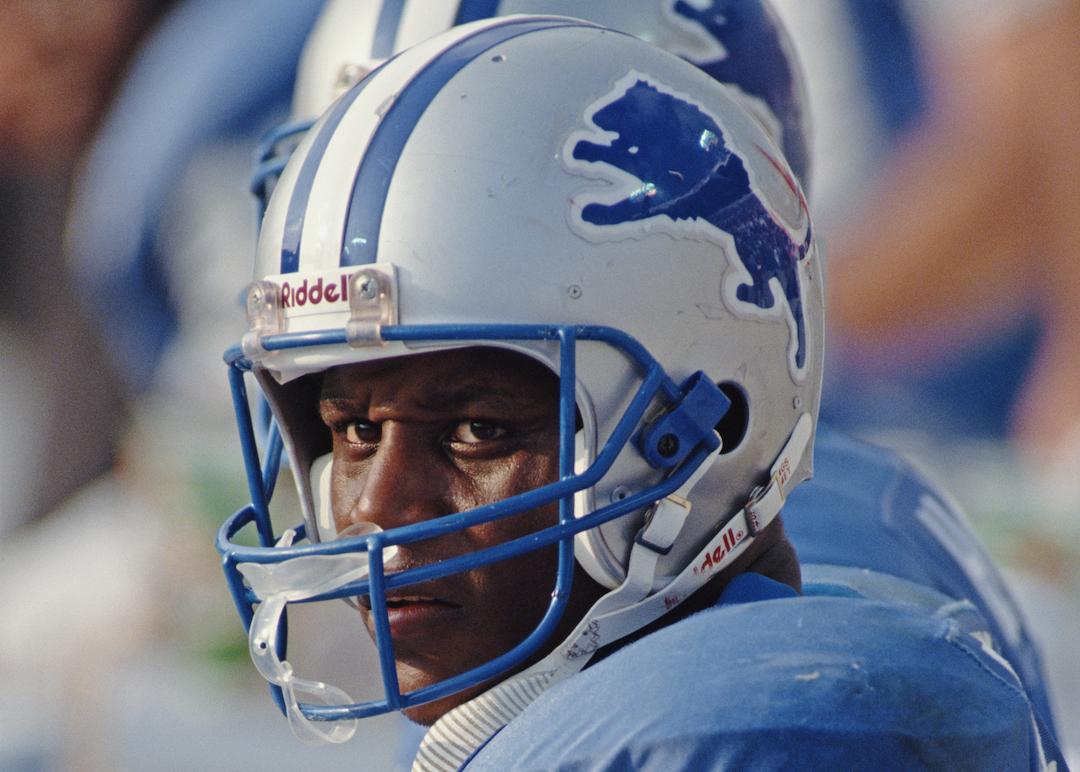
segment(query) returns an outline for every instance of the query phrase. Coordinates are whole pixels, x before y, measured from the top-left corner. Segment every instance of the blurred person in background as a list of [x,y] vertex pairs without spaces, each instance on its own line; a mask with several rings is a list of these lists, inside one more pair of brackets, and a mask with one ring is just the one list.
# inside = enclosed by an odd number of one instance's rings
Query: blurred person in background
[[[969,35],[927,40],[927,70],[932,73],[929,110],[890,155],[890,160],[878,173],[870,196],[834,239],[832,289],[835,334],[844,354],[867,367],[900,370],[912,363],[924,371],[946,366],[949,360],[988,345],[1017,327],[1033,321],[1039,330],[1004,424],[1005,434],[1047,471],[1073,467],[1080,456],[1080,257],[1080,104],[1080,1],[1050,0],[1026,9],[966,26]],[[1056,482],[1076,492],[1074,475],[1061,474]],[[971,392],[998,386],[968,383]]]
[[[123,568],[111,562],[101,566],[79,548],[97,543],[93,523],[47,515],[81,487],[113,466],[127,415],[127,396],[107,354],[108,347],[85,304],[85,286],[68,275],[62,247],[64,219],[77,162],[103,115],[138,43],[170,3],[133,0],[105,0],[98,2],[14,0],[0,5],[0,229],[6,245],[0,263],[4,278],[0,300],[0,434],[10,444],[0,460],[0,582],[11,595],[0,631],[0,675],[7,685],[0,701],[0,768],[37,769],[45,751],[56,763],[81,768],[74,758],[60,751],[70,727],[58,731],[63,702],[50,700],[62,680],[77,704],[85,705],[86,668],[57,654],[83,645],[88,658],[98,653],[94,636],[82,634],[99,623],[89,620],[99,609],[75,603],[53,591],[67,576],[116,601],[114,590],[127,590]],[[78,737],[89,760],[95,756],[92,732]]]
[[[102,769],[226,768],[241,727],[248,746],[273,713],[246,709],[251,693],[222,702],[218,689],[244,643],[237,626],[212,621],[230,613],[209,541],[215,526],[205,515],[242,495],[223,475],[235,453],[227,399],[220,393],[220,357],[203,355],[232,340],[224,323],[238,307],[237,282],[248,273],[254,244],[248,176],[255,139],[287,112],[299,49],[319,9],[320,0],[42,3],[36,1],[3,5],[3,95],[5,179],[17,179],[24,191],[44,187],[49,196],[21,193],[17,223],[35,249],[4,253],[5,274],[16,282],[4,288],[3,429],[12,421],[20,469],[4,470],[0,502],[13,527],[0,541],[0,581],[11,599],[0,627],[0,769]],[[271,737],[252,748],[236,769],[285,763],[297,749],[291,739]],[[346,765],[333,752],[320,754],[325,766]]]
[[[20,449],[0,458],[0,535],[49,511],[75,489],[111,466],[123,420],[124,400],[96,328],[86,316],[80,284],[69,280],[60,247],[64,213],[76,160],[91,135],[138,40],[168,4],[167,0],[103,0],[99,2],[13,0],[0,4],[0,228],[6,245],[0,263],[5,278],[0,298],[0,433]],[[63,453],[64,464],[46,463],[56,453]]]

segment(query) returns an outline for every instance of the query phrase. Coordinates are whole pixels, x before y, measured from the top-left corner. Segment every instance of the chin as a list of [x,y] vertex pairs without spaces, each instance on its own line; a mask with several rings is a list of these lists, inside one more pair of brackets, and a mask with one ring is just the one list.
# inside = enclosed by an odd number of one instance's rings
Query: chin
[[449,695],[440,699],[410,708],[402,711],[408,719],[417,724],[424,726],[430,726],[446,713],[485,691],[491,684],[481,684],[457,693]]

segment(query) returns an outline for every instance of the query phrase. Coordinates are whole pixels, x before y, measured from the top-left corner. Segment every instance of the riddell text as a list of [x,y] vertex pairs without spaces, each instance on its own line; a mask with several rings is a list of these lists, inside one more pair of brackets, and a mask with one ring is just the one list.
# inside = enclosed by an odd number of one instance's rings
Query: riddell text
[[349,274],[341,274],[337,280],[332,282],[325,282],[321,276],[309,285],[309,281],[306,277],[298,286],[294,287],[288,282],[284,282],[281,286],[281,299],[283,308],[290,308],[317,305],[324,303],[335,303],[348,300],[348,288]]
[[699,574],[704,573],[718,567],[723,558],[742,541],[745,536],[745,532],[741,530],[736,532],[734,529],[729,527],[724,531],[722,539],[722,544],[717,546],[711,553],[707,553],[700,564],[694,567],[694,573]]

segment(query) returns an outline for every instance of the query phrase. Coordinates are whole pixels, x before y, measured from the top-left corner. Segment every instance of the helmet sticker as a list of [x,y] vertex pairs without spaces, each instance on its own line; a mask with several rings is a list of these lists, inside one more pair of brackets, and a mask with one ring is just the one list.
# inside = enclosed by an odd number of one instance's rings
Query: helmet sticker
[[[747,150],[764,158],[750,158],[727,139],[720,121],[702,106],[646,75],[633,71],[618,81],[613,90],[586,109],[585,122],[593,128],[573,133],[563,147],[563,160],[569,171],[609,182],[611,188],[586,191],[571,198],[570,224],[576,232],[594,242],[639,238],[655,230],[679,238],[705,238],[738,257],[730,261],[736,270],[724,283],[723,294],[729,308],[742,315],[784,314],[793,335],[790,366],[795,377],[805,375],[807,345],[800,281],[800,266],[811,246],[811,228],[800,190],[782,162],[756,143]],[[801,240],[791,231],[806,229]]]
[[791,64],[795,55],[789,51],[780,26],[766,3],[750,3],[739,0],[665,0],[664,11],[670,23],[706,43],[684,49],[672,48],[673,52],[690,61],[718,81],[737,88],[745,97],[746,104],[774,136],[781,139],[789,163],[803,178],[809,165],[799,102],[799,85]]

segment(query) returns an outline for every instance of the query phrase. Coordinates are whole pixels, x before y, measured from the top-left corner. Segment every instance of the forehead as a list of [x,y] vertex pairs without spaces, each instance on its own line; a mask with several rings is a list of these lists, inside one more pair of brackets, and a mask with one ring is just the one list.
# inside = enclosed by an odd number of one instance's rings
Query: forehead
[[427,353],[335,367],[326,372],[322,388],[322,399],[380,398],[384,395],[398,397],[408,395],[469,397],[473,398],[491,395],[506,399],[549,401],[557,398],[558,377],[544,365],[523,354],[487,346]]

